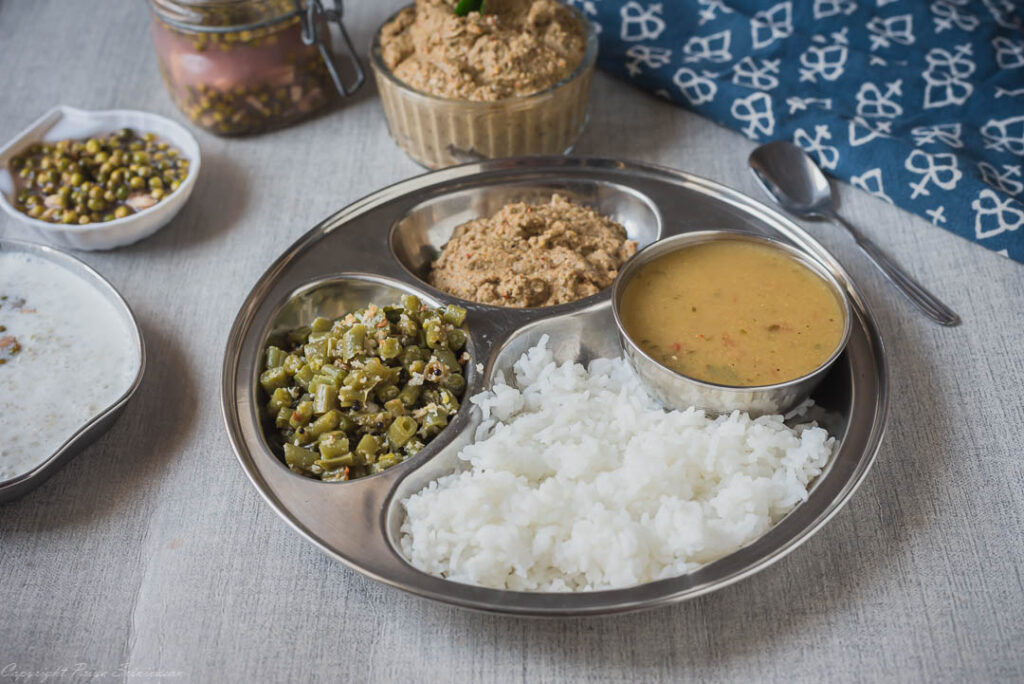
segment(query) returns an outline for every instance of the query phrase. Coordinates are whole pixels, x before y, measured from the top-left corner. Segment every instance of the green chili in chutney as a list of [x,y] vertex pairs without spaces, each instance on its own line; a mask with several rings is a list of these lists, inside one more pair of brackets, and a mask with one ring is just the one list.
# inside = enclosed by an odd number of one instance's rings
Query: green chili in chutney
[[287,332],[280,344],[267,345],[259,382],[265,394],[265,415],[280,439],[283,461],[294,472],[328,481],[347,480],[380,472],[416,454],[445,427],[457,411],[466,385],[463,368],[469,359],[463,327],[466,310],[452,305],[436,309],[424,306],[415,295],[405,295],[397,305],[380,307],[374,304],[333,320],[318,316],[310,325]]

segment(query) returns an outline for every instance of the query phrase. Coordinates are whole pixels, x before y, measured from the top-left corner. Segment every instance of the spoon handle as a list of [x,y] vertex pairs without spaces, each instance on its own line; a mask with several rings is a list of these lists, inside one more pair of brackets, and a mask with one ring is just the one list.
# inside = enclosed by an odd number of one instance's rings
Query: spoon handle
[[924,313],[937,322],[945,326],[955,326],[960,324],[961,318],[945,304],[910,276],[879,247],[835,212],[830,212],[824,215],[832,221],[848,230],[863,251],[868,255],[878,269],[914,304]]

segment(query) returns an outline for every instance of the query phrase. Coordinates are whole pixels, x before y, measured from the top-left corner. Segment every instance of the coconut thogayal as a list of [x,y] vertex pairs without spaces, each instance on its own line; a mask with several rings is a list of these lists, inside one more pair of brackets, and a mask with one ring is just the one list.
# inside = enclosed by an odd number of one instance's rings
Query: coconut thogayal
[[720,240],[683,247],[644,264],[627,284],[620,303],[620,316],[627,333],[642,350],[664,366],[695,379],[730,386],[763,386],[788,381],[812,372],[829,359],[841,341],[845,326],[845,312],[835,292],[823,278],[781,249],[763,243],[741,240]]
[[444,98],[475,101],[495,101],[537,93],[567,78],[580,63],[586,48],[585,29],[571,9],[555,0],[486,0],[479,11],[459,12],[464,3],[453,0],[416,0],[415,4],[401,12],[381,30],[382,59],[397,78],[416,90]]

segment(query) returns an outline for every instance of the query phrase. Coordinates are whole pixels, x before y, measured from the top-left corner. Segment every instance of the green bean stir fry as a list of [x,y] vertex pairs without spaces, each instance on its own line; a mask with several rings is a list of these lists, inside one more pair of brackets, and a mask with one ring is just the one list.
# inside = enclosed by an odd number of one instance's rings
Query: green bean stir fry
[[190,163],[178,150],[151,133],[140,136],[126,128],[107,136],[98,136],[83,140],[66,139],[51,143],[36,143],[10,161],[10,168],[18,186],[14,206],[28,216],[53,223],[84,224],[109,221],[125,217],[153,206],[178,188],[187,176]]
[[436,310],[426,306],[414,295],[404,295],[398,305],[380,307],[372,305],[334,320],[318,317],[308,326],[288,332],[284,346],[270,345],[265,350],[265,366],[258,380],[267,397],[266,412],[282,441],[284,461],[293,472],[329,481],[347,480],[380,472],[417,453],[446,426],[456,412],[466,384],[463,366],[470,359],[465,349],[468,336],[462,328],[467,311],[453,304]]

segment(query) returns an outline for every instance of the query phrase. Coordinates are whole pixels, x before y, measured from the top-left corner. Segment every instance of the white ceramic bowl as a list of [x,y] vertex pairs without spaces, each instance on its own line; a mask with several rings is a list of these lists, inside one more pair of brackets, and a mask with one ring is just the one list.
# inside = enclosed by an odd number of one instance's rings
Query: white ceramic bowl
[[[9,215],[28,227],[45,241],[59,247],[83,250],[105,250],[134,243],[151,235],[170,221],[183,206],[192,192],[200,167],[200,150],[197,141],[187,129],[170,119],[154,114],[133,110],[86,111],[61,104],[47,112],[0,149],[0,206]],[[14,182],[9,170],[9,160],[33,143],[85,138],[100,134],[108,134],[126,126],[139,133],[152,132],[178,149],[190,162],[189,173],[178,189],[152,207],[126,217],[106,222],[81,225],[56,224],[30,217],[13,206]]]

